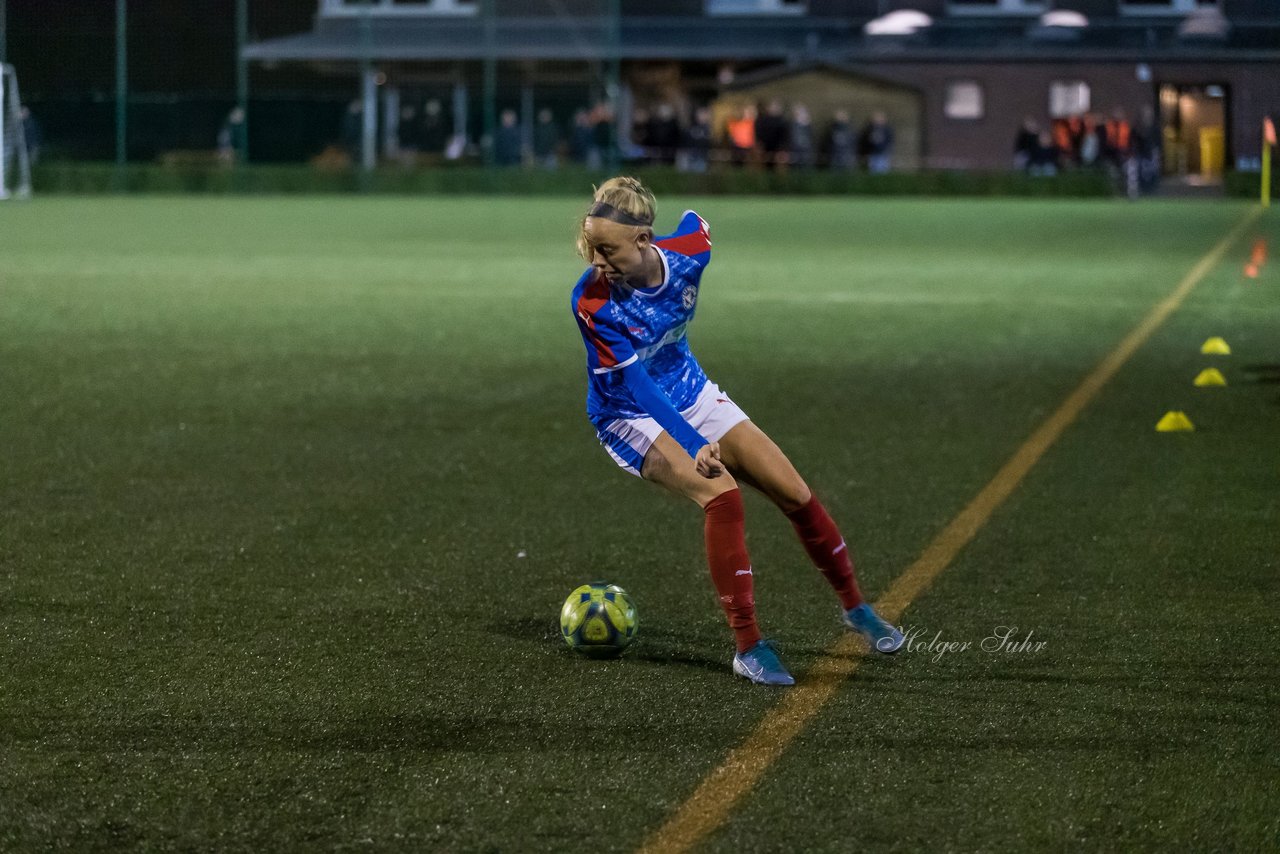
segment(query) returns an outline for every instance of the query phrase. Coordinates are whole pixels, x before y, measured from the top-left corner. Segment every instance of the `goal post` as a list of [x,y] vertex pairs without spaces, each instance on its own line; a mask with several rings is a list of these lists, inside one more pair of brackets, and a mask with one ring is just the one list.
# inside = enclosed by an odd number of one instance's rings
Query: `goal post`
[[0,200],[29,197],[32,191],[30,153],[27,147],[27,136],[19,93],[16,71],[12,65],[0,64]]

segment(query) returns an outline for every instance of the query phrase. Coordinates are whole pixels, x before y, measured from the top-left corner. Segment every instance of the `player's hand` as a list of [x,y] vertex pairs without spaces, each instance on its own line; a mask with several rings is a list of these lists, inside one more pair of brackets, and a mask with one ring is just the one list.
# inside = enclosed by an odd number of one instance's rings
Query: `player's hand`
[[725,468],[720,459],[720,451],[718,443],[713,442],[703,446],[698,450],[695,460],[695,468],[698,474],[709,479],[719,477],[725,473]]

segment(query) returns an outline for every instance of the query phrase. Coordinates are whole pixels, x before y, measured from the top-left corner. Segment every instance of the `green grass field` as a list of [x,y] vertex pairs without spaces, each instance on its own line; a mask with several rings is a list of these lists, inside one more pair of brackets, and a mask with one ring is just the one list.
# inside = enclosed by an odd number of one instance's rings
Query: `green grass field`
[[[700,511],[622,473],[598,446],[583,414],[583,348],[566,300],[581,266],[571,251],[579,199],[42,199],[0,208],[0,850],[182,850],[629,851],[645,841],[779,698],[730,675],[731,644],[703,561]],[[901,622],[928,638],[979,643],[1003,625],[1046,642],[1039,653],[909,652],[864,664],[701,848],[710,851],[1275,850],[1280,847],[1280,259],[1249,281],[1239,272],[1257,236],[1280,248],[1280,219],[1272,212],[1253,227],[1083,413]],[[787,452],[841,524],[874,601],[1078,383],[1246,212],[1237,203],[660,199],[659,227],[693,206],[712,223],[716,249],[690,340],[707,370]],[[748,528],[762,622],[801,681],[840,631],[835,601],[773,507],[748,495]],[[620,662],[576,657],[558,638],[558,604],[573,586],[600,576],[627,587],[642,612],[641,639]],[[1186,410],[1197,432],[1158,435],[1153,424],[1168,409]],[[1209,364],[1224,370],[1227,389],[1195,389],[1191,379]],[[1227,338],[1231,357],[1199,355],[1209,335]]]

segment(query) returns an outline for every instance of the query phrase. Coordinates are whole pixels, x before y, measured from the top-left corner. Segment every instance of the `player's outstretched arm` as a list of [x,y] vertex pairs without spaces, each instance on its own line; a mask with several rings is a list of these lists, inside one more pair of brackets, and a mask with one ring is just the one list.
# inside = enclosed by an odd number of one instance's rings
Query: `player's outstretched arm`
[[623,368],[623,379],[636,402],[666,430],[684,449],[695,462],[705,458],[705,477],[719,476],[709,474],[713,466],[723,472],[723,467],[718,461],[719,449],[717,444],[713,458],[710,451],[703,451],[709,444],[679,413],[666,395],[651,378],[641,362],[637,361]]

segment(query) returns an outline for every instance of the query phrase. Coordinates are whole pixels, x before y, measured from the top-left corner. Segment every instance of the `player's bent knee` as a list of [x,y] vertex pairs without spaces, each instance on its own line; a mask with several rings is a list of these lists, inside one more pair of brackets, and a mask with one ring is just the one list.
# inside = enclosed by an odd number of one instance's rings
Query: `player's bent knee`
[[[739,488],[736,481],[727,471],[714,478],[705,478],[697,473],[692,461],[684,452],[667,454],[655,443],[646,455],[641,471],[641,477],[704,506],[724,493]],[[674,462],[670,456],[678,456]]]
[[739,488],[738,483],[727,473],[717,478],[711,479],[704,479],[710,488],[704,494],[706,499],[697,502],[703,507],[715,499],[724,494]]
[[713,500],[726,493],[739,488],[738,484],[728,473],[715,478],[705,478],[695,474],[698,480],[690,484],[691,488],[688,496],[702,507],[704,507]]
[[785,513],[795,512],[806,506],[812,500],[812,492],[802,480],[789,485],[775,497],[775,504]]

